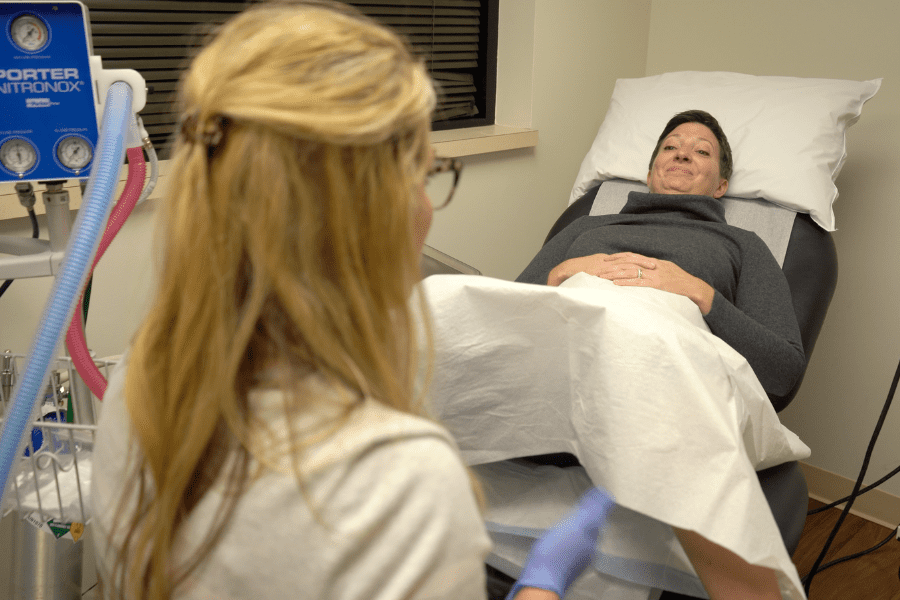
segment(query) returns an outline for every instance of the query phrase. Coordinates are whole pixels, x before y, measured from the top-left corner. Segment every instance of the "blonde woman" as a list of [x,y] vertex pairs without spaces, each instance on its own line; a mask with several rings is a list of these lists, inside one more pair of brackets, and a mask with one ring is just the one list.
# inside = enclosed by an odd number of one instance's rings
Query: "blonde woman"
[[[414,318],[408,303],[433,209],[423,187],[432,164],[428,133],[436,95],[424,68],[393,33],[338,5],[257,5],[225,24],[197,56],[181,84],[183,123],[172,161],[169,193],[160,210],[162,258],[157,295],[123,362],[111,378],[98,429],[92,492],[94,536],[105,597],[138,600],[182,598],[341,598],[484,598],[484,559],[489,547],[472,482],[447,431],[426,418],[413,382],[417,371]],[[522,585],[517,598],[557,598],[583,565],[568,568],[556,593]],[[598,523],[575,527],[588,533],[579,561],[592,551]]]

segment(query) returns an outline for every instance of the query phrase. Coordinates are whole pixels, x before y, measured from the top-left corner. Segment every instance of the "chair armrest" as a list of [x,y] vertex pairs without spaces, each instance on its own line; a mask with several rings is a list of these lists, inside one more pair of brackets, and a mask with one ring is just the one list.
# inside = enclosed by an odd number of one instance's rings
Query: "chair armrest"
[[[808,364],[836,287],[838,272],[838,263],[836,249],[831,234],[820,227],[806,214],[798,213],[795,219],[784,262],[782,268],[789,285],[806,357]],[[777,412],[783,410],[794,398],[802,382],[806,369],[789,393],[781,397],[770,395],[770,399]]]

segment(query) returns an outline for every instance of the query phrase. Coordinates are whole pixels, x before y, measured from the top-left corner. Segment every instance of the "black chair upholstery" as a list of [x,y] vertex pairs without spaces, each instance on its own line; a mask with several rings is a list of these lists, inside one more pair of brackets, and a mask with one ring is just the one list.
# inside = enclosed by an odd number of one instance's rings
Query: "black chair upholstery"
[[[806,214],[798,214],[795,218],[784,262],[782,267],[789,285],[807,360],[807,365],[836,287],[838,269],[836,249],[831,235],[820,227]],[[777,523],[789,555],[796,550],[804,527],[808,505],[807,484],[798,463],[794,461],[757,472],[761,486]],[[599,188],[599,184],[590,189],[564,211],[550,230],[545,243],[578,218],[589,214]],[[566,467],[579,466],[578,459],[569,453],[528,457],[532,462]],[[768,395],[776,411],[780,412],[793,400],[803,379],[802,374],[793,389],[785,396]],[[660,600],[675,600],[688,597],[665,592]],[[493,574],[495,583],[499,575]]]

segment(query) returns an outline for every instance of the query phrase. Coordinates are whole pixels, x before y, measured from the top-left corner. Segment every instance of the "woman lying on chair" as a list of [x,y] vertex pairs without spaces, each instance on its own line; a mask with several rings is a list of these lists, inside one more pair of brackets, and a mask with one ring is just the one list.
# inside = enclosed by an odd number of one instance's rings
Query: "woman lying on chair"
[[650,287],[685,296],[697,305],[711,331],[746,358],[766,391],[779,396],[790,391],[805,368],[806,360],[787,282],[771,251],[756,234],[727,224],[720,198],[726,193],[733,162],[727,138],[714,117],[702,111],[694,110],[675,115],[666,126],[653,153],[647,181],[651,193],[630,192],[628,201],[619,214],[580,217],[548,241],[518,278],[518,282],[558,285],[580,271],[613,281],[617,285]]
[[[627,203],[619,214],[580,217],[549,240],[516,281],[556,286],[580,271],[613,281],[617,285],[650,287],[684,296],[695,302],[711,331],[745,357],[766,391],[780,396],[790,391],[803,372],[806,360],[785,274],[765,244],[756,234],[727,224],[720,199],[726,193],[733,163],[729,144],[715,117],[694,109],[677,115],[666,124],[651,158],[647,182],[651,193],[630,192]],[[749,565],[737,556],[690,531],[675,531],[711,598],[781,598],[773,571]]]

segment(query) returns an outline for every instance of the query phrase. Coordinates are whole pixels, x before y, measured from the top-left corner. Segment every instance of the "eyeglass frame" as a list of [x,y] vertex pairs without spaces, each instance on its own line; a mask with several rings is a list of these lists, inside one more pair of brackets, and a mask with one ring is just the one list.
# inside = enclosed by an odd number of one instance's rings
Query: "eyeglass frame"
[[464,164],[457,159],[451,158],[438,157],[434,158],[433,163],[426,176],[426,180],[430,180],[433,176],[450,171],[454,172],[454,178],[453,183],[447,196],[440,204],[433,204],[433,210],[440,210],[446,207],[452,199],[459,181]]

